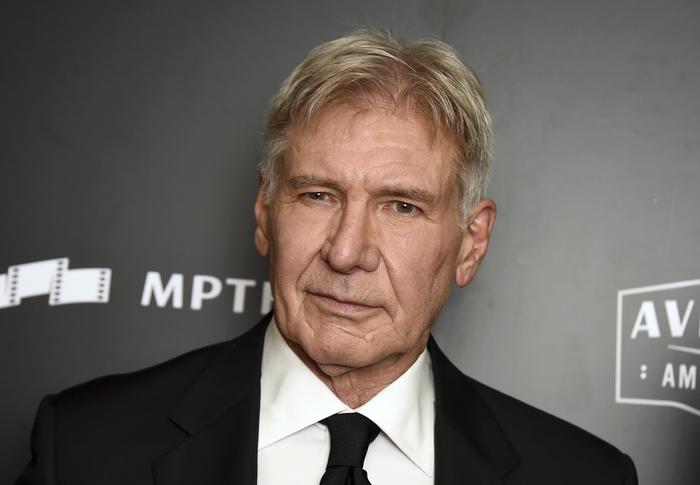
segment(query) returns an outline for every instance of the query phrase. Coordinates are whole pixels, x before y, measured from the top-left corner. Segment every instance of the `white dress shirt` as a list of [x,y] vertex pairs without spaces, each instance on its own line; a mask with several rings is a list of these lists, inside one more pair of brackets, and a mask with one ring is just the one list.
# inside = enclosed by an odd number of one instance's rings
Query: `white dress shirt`
[[273,318],[266,331],[262,361],[260,415],[258,449],[258,485],[317,485],[325,471],[330,448],[329,431],[319,421],[338,412],[359,412],[372,420],[381,430],[377,438],[370,444],[364,465],[372,485],[432,485],[434,472],[434,389],[430,359],[426,349],[406,372],[362,406],[353,410],[343,403],[295,354],[281,335]]

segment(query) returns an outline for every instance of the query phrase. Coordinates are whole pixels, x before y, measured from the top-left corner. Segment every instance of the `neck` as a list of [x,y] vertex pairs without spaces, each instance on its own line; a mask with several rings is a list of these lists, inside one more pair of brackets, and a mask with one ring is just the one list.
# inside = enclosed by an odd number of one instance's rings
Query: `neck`
[[359,367],[330,366],[326,365],[320,366],[304,352],[298,344],[287,340],[289,346],[312,372],[345,404],[352,409],[356,409],[366,403],[399,377],[417,360],[427,345],[427,335],[425,341],[414,349],[405,353],[393,355],[371,365]]

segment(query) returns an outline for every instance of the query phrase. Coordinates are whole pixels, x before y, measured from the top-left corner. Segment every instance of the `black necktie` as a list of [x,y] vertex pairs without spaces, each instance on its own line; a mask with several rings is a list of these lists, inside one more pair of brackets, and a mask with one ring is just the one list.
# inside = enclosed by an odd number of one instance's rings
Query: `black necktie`
[[329,429],[331,441],[330,451],[326,470],[319,485],[371,485],[367,477],[366,471],[362,468],[369,445],[375,439],[379,432],[379,428],[368,418],[358,413],[349,413],[330,416],[322,421]]

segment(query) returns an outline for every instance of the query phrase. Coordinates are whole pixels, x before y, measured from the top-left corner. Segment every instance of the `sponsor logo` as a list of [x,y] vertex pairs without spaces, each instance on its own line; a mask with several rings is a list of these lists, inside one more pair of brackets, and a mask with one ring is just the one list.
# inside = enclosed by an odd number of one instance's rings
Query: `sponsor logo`
[[[248,294],[247,289],[257,287],[257,281],[250,279],[229,277],[223,279],[210,275],[197,274],[192,276],[189,309],[194,310],[201,310],[204,301],[216,299],[221,296],[225,287],[232,287],[232,312],[238,314],[244,313]],[[165,284],[161,273],[154,271],[147,271],[142,292],[141,306],[149,306],[153,304],[161,308],[168,306],[177,309],[182,309],[184,305],[185,293],[185,279],[182,273],[174,273],[169,276]],[[270,284],[265,280],[262,284],[262,292],[260,304],[260,314],[266,314],[271,310],[273,300]]]
[[616,368],[616,403],[673,407],[700,416],[700,392],[698,388],[698,368],[700,364],[700,295],[700,279],[622,290],[618,292]]
[[91,268],[69,269],[69,258],[63,258],[54,259],[10,266],[6,274],[0,274],[0,309],[20,305],[23,299],[47,294],[49,305],[60,305],[78,303],[105,303],[109,301],[111,274],[111,268]]
[[[49,306],[76,303],[109,303],[112,270],[108,268],[91,268],[69,269],[69,258],[65,257],[10,266],[6,274],[0,274],[0,309],[20,305],[23,299],[47,294]],[[221,278],[212,275],[196,274],[186,283],[186,277],[181,273],[173,273],[165,277],[156,271],[147,271],[144,280],[140,303],[143,307],[154,306],[160,308],[170,307],[174,309],[181,309],[186,306],[193,311],[201,310],[205,302],[224,296],[228,292],[232,300],[232,313],[244,314],[251,291],[246,291],[259,286],[257,280],[231,277]],[[273,299],[269,281],[262,281],[259,308],[261,315],[271,311]],[[190,291],[186,292],[186,284]],[[190,302],[186,305],[188,296]]]

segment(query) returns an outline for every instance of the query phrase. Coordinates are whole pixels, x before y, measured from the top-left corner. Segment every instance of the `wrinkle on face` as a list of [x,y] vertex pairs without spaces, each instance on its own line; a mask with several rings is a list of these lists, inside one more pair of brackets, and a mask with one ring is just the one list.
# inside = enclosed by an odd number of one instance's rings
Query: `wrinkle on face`
[[[363,382],[370,388],[402,373],[424,350],[433,321],[446,301],[454,275],[463,235],[459,223],[459,204],[453,145],[444,140],[436,144],[420,117],[397,115],[380,109],[359,111],[340,108],[322,114],[314,130],[292,129],[275,194],[265,210],[269,220],[270,267],[276,319],[281,333],[304,359],[331,380],[332,389],[344,389],[350,394],[367,395],[353,387]],[[409,214],[399,213],[395,207],[397,200],[417,209]]]

